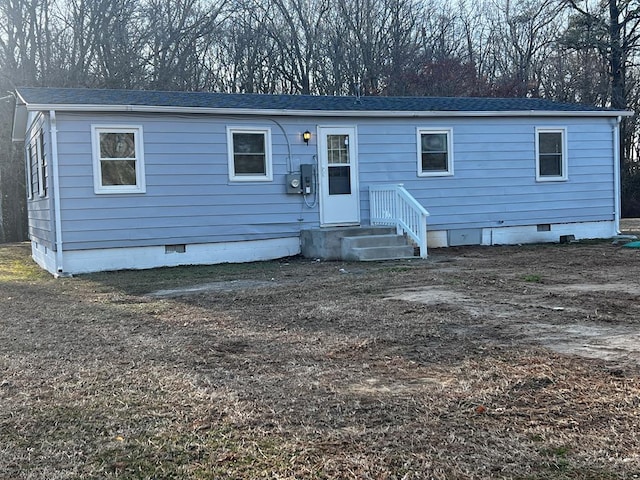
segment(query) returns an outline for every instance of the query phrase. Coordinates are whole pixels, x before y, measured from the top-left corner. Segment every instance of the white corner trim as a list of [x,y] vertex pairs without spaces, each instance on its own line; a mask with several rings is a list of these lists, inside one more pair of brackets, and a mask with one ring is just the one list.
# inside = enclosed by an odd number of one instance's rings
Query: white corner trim
[[51,174],[50,176],[53,193],[50,197],[53,204],[55,226],[56,260],[56,267],[53,273],[57,275],[64,272],[63,239],[63,233],[61,216],[60,197],[59,174],[57,125],[56,112],[52,109],[49,114],[51,151]]
[[614,170],[614,214],[616,235],[620,233],[621,203],[621,183],[620,154],[621,156],[620,147],[620,124],[622,120],[621,116],[617,118],[613,128],[613,148]]

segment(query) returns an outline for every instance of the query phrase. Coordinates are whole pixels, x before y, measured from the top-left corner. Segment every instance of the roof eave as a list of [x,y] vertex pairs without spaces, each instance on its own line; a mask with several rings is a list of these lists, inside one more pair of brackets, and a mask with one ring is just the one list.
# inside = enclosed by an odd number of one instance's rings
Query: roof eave
[[575,117],[606,117],[633,116],[635,112],[620,110],[594,110],[576,111],[554,110],[467,111],[393,111],[371,110],[313,110],[279,109],[230,108],[190,107],[168,106],[80,104],[28,104],[24,105],[28,111],[47,111],[52,110],[70,112],[124,112],[157,113],[228,115],[276,116],[361,117],[425,118],[432,117]]

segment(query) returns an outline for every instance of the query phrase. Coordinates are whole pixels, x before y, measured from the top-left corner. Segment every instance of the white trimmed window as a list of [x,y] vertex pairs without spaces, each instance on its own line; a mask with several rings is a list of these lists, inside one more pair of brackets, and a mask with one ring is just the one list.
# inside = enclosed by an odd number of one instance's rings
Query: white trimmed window
[[31,140],[27,145],[26,158],[25,173],[25,177],[27,197],[29,200],[33,199],[33,181],[32,166],[37,165],[37,161],[36,144]]
[[115,193],[142,193],[146,192],[144,168],[142,126],[104,126],[92,125],[93,166],[94,170],[94,190],[96,194]]
[[567,160],[567,153],[566,128],[536,128],[536,136],[535,140],[536,154],[536,181],[566,181],[568,177]]
[[417,168],[418,176],[424,177],[435,176],[449,176],[453,175],[453,136],[452,129],[423,129],[421,128],[417,130],[417,139],[418,151]]
[[229,179],[232,181],[272,181],[271,137],[271,133],[269,128],[259,128],[227,127],[227,134]]
[[35,140],[36,142],[36,149],[37,155],[39,180],[38,185],[38,191],[40,197],[47,197],[48,181],[48,168],[46,155],[44,149],[44,132],[40,130]]
[[44,149],[44,131],[38,130],[29,141],[27,153],[27,189],[27,195],[29,199],[33,198],[33,191],[34,185],[31,172],[35,172],[38,196],[42,198],[47,197],[48,183],[48,167],[46,155]]

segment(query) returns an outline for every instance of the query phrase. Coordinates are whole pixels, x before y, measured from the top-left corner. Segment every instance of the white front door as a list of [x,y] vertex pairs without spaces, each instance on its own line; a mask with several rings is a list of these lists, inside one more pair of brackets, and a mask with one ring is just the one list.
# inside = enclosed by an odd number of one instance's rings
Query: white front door
[[320,166],[320,212],[322,225],[357,225],[360,221],[357,156],[356,131],[355,127],[318,127],[318,139]]

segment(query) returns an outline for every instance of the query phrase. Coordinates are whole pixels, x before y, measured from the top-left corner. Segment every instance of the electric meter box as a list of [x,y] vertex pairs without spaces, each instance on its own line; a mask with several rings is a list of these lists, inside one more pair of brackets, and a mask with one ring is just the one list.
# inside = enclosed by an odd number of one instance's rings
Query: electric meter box
[[301,187],[301,173],[291,173],[286,175],[286,194],[299,194],[302,192]]
[[315,186],[316,172],[314,164],[300,164],[301,178],[301,193],[305,195],[314,194],[315,192]]

